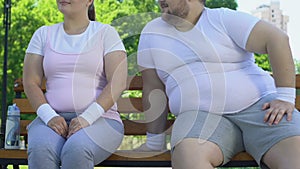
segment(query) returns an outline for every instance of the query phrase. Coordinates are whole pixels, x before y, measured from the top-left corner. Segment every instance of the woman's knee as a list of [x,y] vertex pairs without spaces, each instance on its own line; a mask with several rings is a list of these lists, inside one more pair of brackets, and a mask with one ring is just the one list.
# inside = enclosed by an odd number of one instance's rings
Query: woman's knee
[[81,140],[77,140],[79,141],[67,142],[65,145],[62,150],[61,154],[62,168],[88,168],[92,167],[93,169],[94,164],[100,163],[111,155],[111,153],[102,149],[96,144],[92,144],[88,142],[82,142]]
[[67,157],[76,158],[78,156],[89,156],[91,149],[89,144],[91,143],[86,142],[83,140],[78,139],[78,140],[73,139],[71,140],[67,140],[67,141],[64,145],[61,152],[61,158]]
[[41,168],[41,166],[48,166],[45,168],[59,168],[60,160],[60,148],[59,148],[56,146],[51,145],[44,143],[40,143],[36,142],[36,143],[29,144],[27,152],[28,154],[28,163],[31,169],[32,168]]
[[223,155],[221,149],[214,143],[207,141],[199,139],[193,138],[187,138],[182,141],[178,144],[176,145],[172,153],[172,164],[176,165],[177,164],[185,165],[184,168],[191,168],[188,166],[197,166],[198,162],[202,164],[199,166],[203,166],[210,167],[208,166],[215,167],[221,165],[223,161]]
[[[91,160],[93,161],[96,155],[100,148],[98,145],[86,136],[78,136],[78,135],[74,137],[70,137],[64,145],[61,152],[61,159],[63,160],[70,159],[76,161],[74,160],[78,160],[81,161],[82,159]],[[82,135],[82,134],[83,133],[79,134]],[[78,134],[81,132],[77,133]]]
[[28,144],[28,153],[29,155],[33,153],[38,154],[42,154],[42,155],[46,154],[51,156],[55,156],[59,157],[62,147],[64,143],[64,139],[61,139],[54,141],[56,139],[52,139],[50,138],[45,140],[35,139],[30,139],[30,140]]

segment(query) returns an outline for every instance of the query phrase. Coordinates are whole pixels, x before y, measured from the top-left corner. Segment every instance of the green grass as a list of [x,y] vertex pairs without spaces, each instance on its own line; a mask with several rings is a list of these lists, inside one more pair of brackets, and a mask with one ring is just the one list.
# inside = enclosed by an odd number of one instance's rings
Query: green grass
[[[19,169],[28,169],[28,166],[22,165],[18,166],[21,168]],[[13,167],[14,166],[10,165],[9,164],[8,169],[13,169]]]

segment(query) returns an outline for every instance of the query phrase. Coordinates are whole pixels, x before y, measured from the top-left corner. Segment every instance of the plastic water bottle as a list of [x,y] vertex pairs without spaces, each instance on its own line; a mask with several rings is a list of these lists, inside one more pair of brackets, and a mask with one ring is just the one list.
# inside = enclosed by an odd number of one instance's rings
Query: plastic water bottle
[[20,135],[20,111],[16,104],[15,104],[8,106],[6,125],[5,140],[5,148],[8,149],[19,149],[20,147],[19,141]]

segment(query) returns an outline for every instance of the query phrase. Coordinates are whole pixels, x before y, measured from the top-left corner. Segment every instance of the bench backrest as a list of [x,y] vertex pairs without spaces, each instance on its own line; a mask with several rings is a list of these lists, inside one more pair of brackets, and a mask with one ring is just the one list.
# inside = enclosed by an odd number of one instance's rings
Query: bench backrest
[[[144,112],[143,111],[142,104],[142,97],[132,97],[130,98],[120,98],[118,101],[118,110],[123,116],[123,121],[125,129],[125,135],[146,135],[146,123],[140,120],[134,120],[130,119],[130,115]],[[15,80],[14,90],[16,94],[16,98],[12,101],[18,105],[21,111],[21,114],[35,114],[27,98],[24,97],[22,79]],[[139,76],[129,76],[127,82],[127,90],[142,90],[142,78]],[[26,126],[32,121],[30,120],[21,120],[21,134],[26,136],[27,134]],[[296,108],[300,111],[300,91],[298,90],[296,100]],[[300,73],[296,77],[296,89],[300,90]],[[174,120],[169,120],[168,125],[170,128],[174,121]],[[42,88],[45,92],[45,84],[43,84]]]

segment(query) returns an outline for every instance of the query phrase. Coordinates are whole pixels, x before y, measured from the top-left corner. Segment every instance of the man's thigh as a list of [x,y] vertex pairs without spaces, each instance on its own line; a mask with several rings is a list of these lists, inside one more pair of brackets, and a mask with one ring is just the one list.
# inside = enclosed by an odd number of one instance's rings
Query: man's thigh
[[223,164],[227,163],[235,154],[244,150],[242,136],[241,132],[237,126],[227,119],[220,115],[203,112],[185,112],[177,116],[174,124],[172,129],[172,133],[171,142],[172,152],[176,151],[177,147],[186,139],[191,138],[198,141],[192,144],[205,144],[207,141],[215,145],[221,150],[223,158]]
[[263,104],[272,100],[276,98],[276,95],[272,94],[263,98],[253,105],[239,113],[231,115],[226,115],[226,117],[232,121],[242,130],[243,136],[244,144],[246,151],[254,157],[259,165],[263,156],[269,149],[281,141],[287,138],[294,136],[300,136],[300,113],[295,109],[293,113],[293,117],[291,121],[287,121],[285,115],[279,124],[275,125],[270,125],[263,120],[265,115],[266,111],[262,109]]

